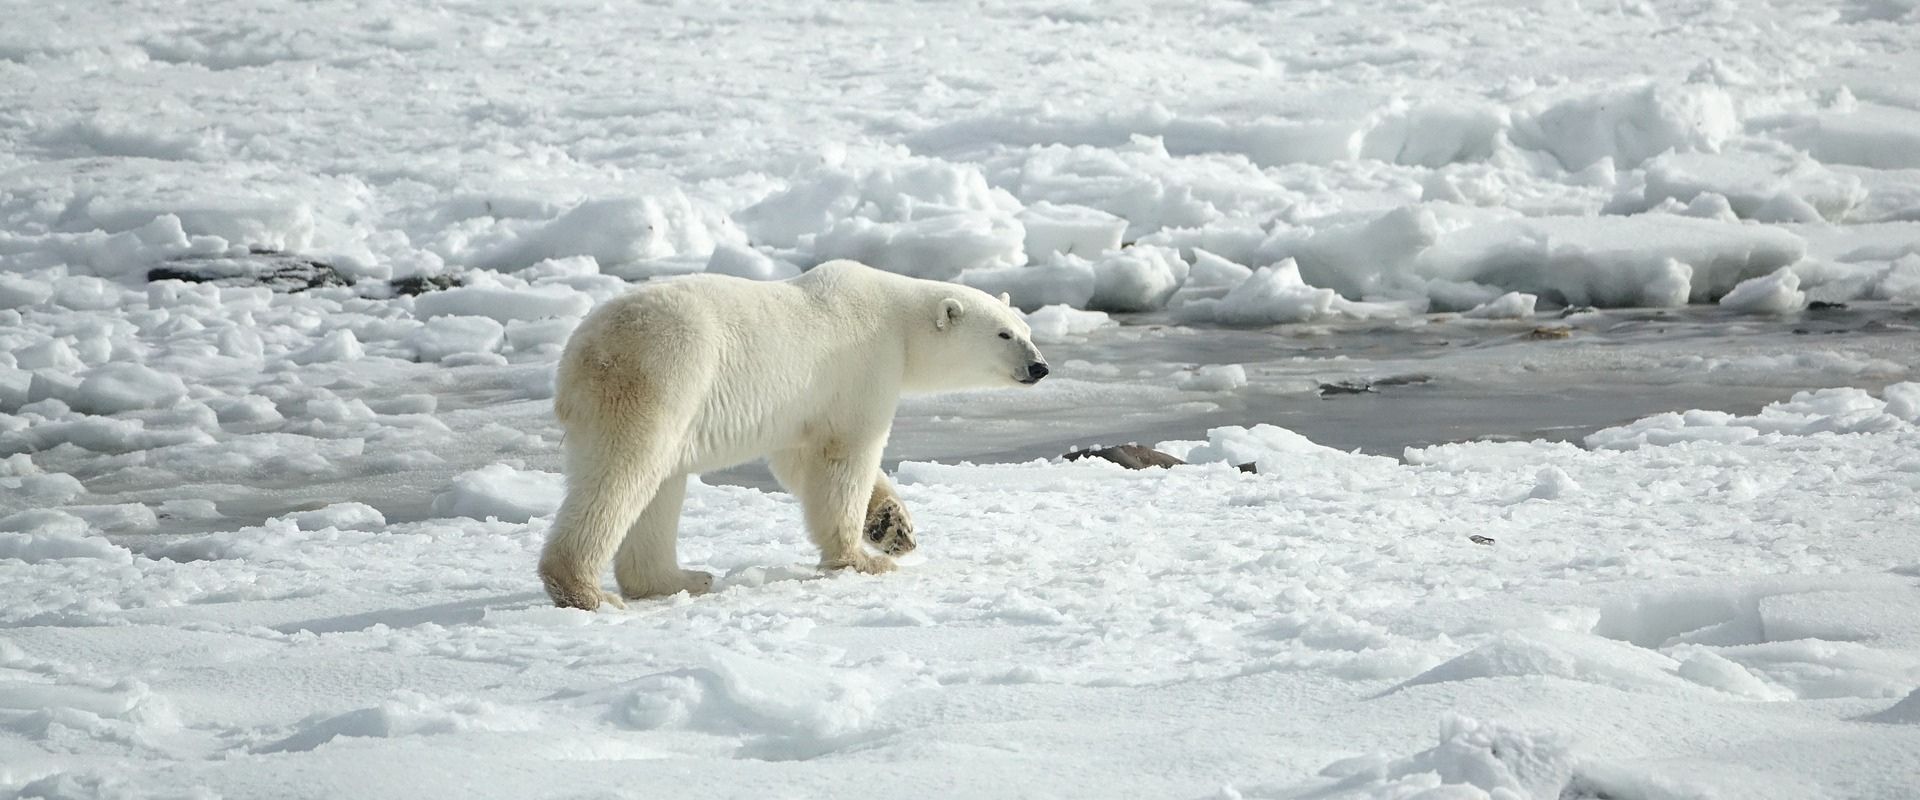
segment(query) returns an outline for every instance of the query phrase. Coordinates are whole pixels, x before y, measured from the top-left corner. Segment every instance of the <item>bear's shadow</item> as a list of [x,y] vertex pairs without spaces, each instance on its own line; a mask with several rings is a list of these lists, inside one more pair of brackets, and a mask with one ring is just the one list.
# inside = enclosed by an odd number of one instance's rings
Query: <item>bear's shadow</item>
[[314,633],[335,633],[365,630],[377,625],[384,625],[397,630],[430,623],[445,626],[465,625],[480,622],[489,611],[521,610],[531,606],[549,606],[548,598],[541,592],[528,592],[463,600],[414,608],[384,609],[331,617],[325,617],[273,626],[274,630],[284,633],[306,631]]

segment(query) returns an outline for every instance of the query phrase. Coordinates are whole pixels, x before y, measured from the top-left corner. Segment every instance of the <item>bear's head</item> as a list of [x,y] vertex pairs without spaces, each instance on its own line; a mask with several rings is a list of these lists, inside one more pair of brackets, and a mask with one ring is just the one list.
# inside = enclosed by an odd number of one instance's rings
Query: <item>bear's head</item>
[[1030,327],[1010,305],[1005,294],[995,297],[969,287],[948,285],[934,295],[922,327],[917,333],[907,389],[918,391],[938,391],[1038,383],[1050,371],[1045,359],[1032,341]]

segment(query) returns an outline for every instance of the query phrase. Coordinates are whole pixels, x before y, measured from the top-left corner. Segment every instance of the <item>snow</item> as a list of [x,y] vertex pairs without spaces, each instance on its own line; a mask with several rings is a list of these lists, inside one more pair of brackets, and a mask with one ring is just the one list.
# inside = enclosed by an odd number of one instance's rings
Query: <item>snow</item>
[[1799,310],[1807,304],[1806,293],[1799,290],[1800,280],[1791,268],[1783,267],[1771,274],[1746,280],[1738,284],[1718,302],[1723,308],[1750,313],[1784,314]]
[[564,493],[564,479],[558,474],[520,470],[504,464],[495,464],[457,476],[447,490],[436,495],[433,500],[434,514],[525,523],[536,516],[550,517],[559,506]]
[[[1920,780],[1919,450],[1920,113],[1910,0],[1816,4],[1642,0],[1614,3],[771,3],[385,5],[212,1],[14,8],[0,37],[0,797],[415,797],[453,785],[467,795],[1643,798],[1905,797]],[[636,281],[703,271],[775,281],[839,256],[1012,296],[1056,370],[1036,387],[904,399],[885,462],[918,525],[921,550],[891,576],[820,575],[795,502],[751,465],[690,484],[678,546],[685,565],[719,574],[716,590],[586,614],[549,607],[531,567],[563,493],[552,369],[577,320]],[[1058,457],[1078,445],[1152,445],[1192,465],[1143,471]],[[289,267],[341,278],[351,286],[274,282]],[[161,267],[211,282],[146,279]]]

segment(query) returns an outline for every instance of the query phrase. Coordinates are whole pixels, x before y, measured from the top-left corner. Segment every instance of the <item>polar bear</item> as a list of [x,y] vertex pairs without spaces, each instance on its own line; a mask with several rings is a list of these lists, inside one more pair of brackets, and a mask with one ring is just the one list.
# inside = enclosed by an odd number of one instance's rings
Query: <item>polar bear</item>
[[[567,492],[541,556],[538,573],[556,606],[588,609],[633,598],[709,590],[712,575],[678,567],[676,533],[687,476],[766,457],[778,482],[799,498],[822,568],[881,573],[894,569],[892,556],[868,554],[861,545],[862,529],[895,555],[913,546],[905,510],[879,468],[901,393],[1034,384],[1048,374],[1049,366],[1007,299],[955,284],[906,277],[843,260],[831,261],[787,281],[763,282],[718,275],[693,275],[648,283],[600,306],[570,336],[556,373],[555,413],[563,427]],[[608,559],[614,560],[619,596],[601,589],[599,580]]]

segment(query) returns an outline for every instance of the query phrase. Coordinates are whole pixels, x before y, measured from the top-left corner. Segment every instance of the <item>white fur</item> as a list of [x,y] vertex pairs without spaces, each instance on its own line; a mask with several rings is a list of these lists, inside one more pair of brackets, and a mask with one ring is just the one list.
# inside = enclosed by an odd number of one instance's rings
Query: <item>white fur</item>
[[884,572],[893,569],[892,559],[863,552],[859,537],[868,509],[894,496],[879,467],[901,393],[1020,384],[1029,364],[1044,363],[1027,326],[1003,301],[965,286],[898,276],[849,261],[834,261],[785,282],[759,282],[718,275],[697,275],[649,283],[591,312],[570,338],[558,368],[555,410],[565,430],[567,493],[542,556],[539,575],[557,605],[590,609],[621,598],[599,588],[600,572],[612,558],[621,595],[632,598],[710,589],[712,575],[679,568],[675,548],[677,523],[687,476],[766,456],[778,481],[801,500],[810,537],[820,550],[822,567]]

